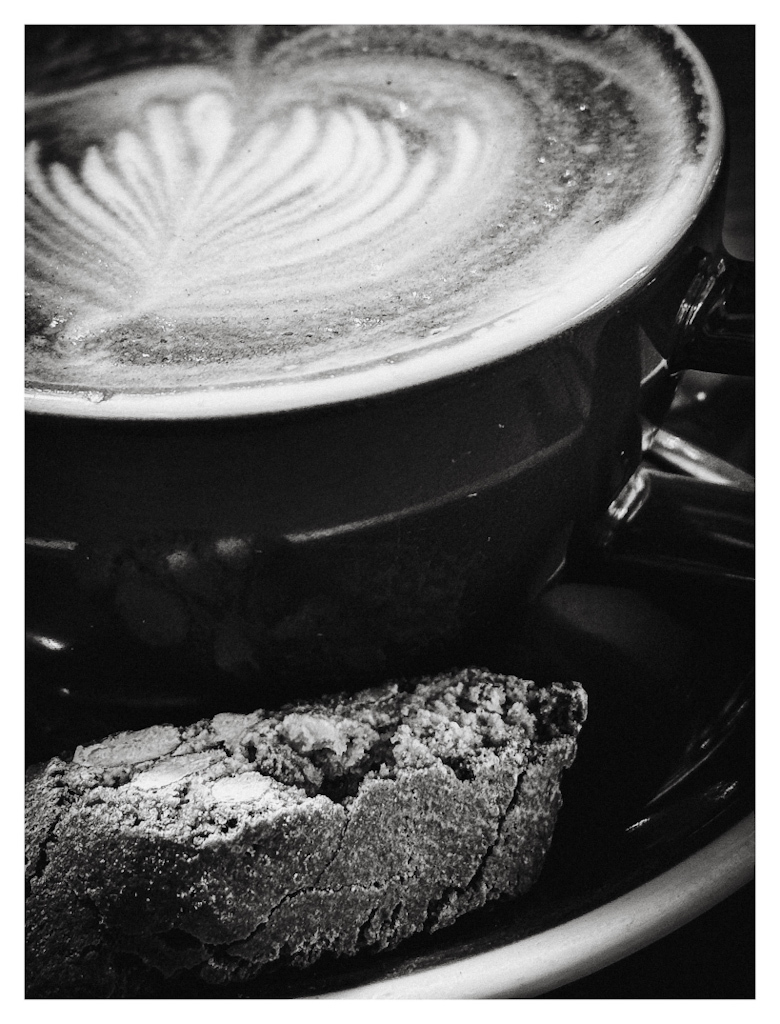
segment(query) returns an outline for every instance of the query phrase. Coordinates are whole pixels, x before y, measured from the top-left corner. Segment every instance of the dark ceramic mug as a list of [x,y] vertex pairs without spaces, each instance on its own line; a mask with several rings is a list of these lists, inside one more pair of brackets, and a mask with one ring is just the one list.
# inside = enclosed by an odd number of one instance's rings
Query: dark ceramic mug
[[[680,37],[714,114],[705,186],[678,216],[662,250],[634,272],[629,285],[608,291],[563,330],[451,373],[354,396],[256,412],[250,399],[231,412],[191,416],[91,415],[83,395],[78,406],[31,388],[27,414],[27,588],[30,673],[36,682],[91,703],[149,708],[152,715],[267,704],[329,689],[356,688],[391,676],[444,669],[469,660],[501,623],[557,576],[575,537],[605,537],[604,520],[634,519],[648,478],[635,476],[649,420],[658,420],[672,397],[675,373],[688,364],[741,372],[751,359],[741,307],[732,315],[745,275],[720,249],[724,173],[724,130],[716,87],[694,46]],[[684,499],[686,515],[699,496]]]

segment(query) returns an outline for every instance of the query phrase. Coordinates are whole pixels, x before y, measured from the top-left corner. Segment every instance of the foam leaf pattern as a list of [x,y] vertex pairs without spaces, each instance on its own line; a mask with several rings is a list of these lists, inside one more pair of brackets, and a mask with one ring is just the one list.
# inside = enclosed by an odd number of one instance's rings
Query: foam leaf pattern
[[389,277],[424,255],[431,245],[427,224],[457,224],[465,189],[486,172],[478,132],[465,117],[452,116],[436,146],[411,146],[402,125],[390,119],[373,119],[356,103],[324,109],[302,103],[259,122],[249,134],[239,129],[231,96],[205,91],[182,103],[150,103],[137,130],[123,129],[105,143],[88,147],[76,171],[57,161],[46,166],[38,141],[28,143],[26,155],[28,281],[41,296],[65,296],[70,316],[64,333],[74,339],[152,313],[167,317],[251,316],[266,304],[296,297],[304,281],[308,298],[337,294],[357,269],[370,281]]

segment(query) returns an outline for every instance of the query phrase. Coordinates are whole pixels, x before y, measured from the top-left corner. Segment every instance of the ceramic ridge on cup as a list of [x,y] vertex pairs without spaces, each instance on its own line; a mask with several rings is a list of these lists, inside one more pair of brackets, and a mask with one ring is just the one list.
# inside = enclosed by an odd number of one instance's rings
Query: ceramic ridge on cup
[[196,418],[289,410],[381,394],[480,366],[568,328],[641,285],[694,221],[711,190],[723,153],[723,119],[716,87],[703,58],[679,29],[664,29],[655,40],[630,27],[577,33],[492,27],[334,26],[308,29],[264,48],[261,32],[229,59],[148,68],[29,97],[26,163],[28,408],[33,411],[106,418]]

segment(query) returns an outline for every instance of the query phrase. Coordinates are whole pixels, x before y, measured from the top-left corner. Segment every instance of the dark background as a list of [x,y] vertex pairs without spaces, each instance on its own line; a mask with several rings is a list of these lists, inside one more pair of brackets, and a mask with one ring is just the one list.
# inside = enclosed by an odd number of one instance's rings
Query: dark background
[[[632,998],[673,999],[751,999],[755,997],[755,887],[751,883],[694,921],[646,949],[588,977],[550,993],[548,999]],[[754,154],[755,124],[755,25],[710,25],[706,26],[683,26],[707,59],[717,79],[725,107],[731,148],[729,180],[724,240],[732,254],[752,260],[754,253],[755,165]],[[754,409],[744,408],[744,435],[751,434]],[[740,447],[740,437],[733,438],[735,449]]]

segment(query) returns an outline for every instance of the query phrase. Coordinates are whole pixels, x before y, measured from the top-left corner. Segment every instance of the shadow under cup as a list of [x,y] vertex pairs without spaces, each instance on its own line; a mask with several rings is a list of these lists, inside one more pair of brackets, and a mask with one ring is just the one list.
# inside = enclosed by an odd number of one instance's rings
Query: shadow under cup
[[711,186],[694,211],[682,211],[675,240],[634,285],[595,304],[597,310],[558,332],[488,362],[405,387],[285,411],[168,418],[71,415],[30,398],[26,423],[28,669],[35,685],[91,706],[137,709],[137,722],[250,708],[469,663],[561,569],[572,532],[601,514],[639,464],[648,347],[644,312],[660,289],[677,288],[691,252],[719,242],[720,192],[713,172]]

